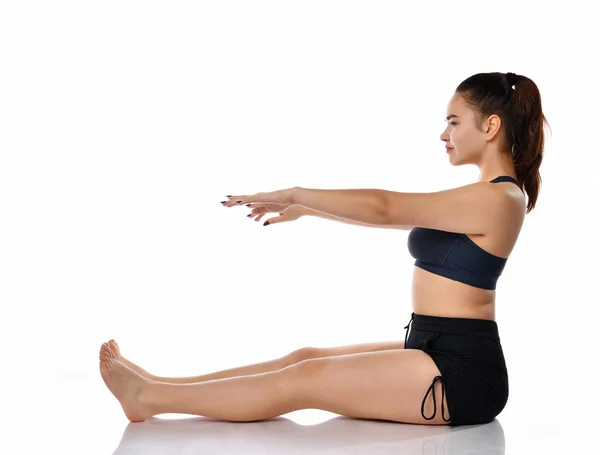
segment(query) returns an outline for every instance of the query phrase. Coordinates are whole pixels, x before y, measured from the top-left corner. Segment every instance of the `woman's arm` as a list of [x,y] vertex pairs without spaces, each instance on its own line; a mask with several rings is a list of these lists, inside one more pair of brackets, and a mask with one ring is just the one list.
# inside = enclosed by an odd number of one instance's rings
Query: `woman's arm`
[[380,189],[344,189],[340,190],[314,189],[299,187],[290,188],[290,205],[297,205],[329,215],[368,225],[374,225],[378,227],[389,224],[387,211],[389,198],[388,191]]
[[334,221],[342,222],[348,224],[361,226],[378,228],[387,229],[410,230],[414,227],[413,226],[397,225],[377,225],[354,221],[343,218],[338,217],[304,207],[303,208],[303,216],[314,216]]

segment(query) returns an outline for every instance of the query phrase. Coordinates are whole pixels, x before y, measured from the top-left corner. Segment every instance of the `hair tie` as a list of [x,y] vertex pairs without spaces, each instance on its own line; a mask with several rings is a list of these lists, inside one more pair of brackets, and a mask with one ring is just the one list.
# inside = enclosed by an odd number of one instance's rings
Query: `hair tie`
[[516,82],[517,76],[515,73],[509,72],[507,74],[506,72],[506,77],[509,87],[513,88],[512,87]]

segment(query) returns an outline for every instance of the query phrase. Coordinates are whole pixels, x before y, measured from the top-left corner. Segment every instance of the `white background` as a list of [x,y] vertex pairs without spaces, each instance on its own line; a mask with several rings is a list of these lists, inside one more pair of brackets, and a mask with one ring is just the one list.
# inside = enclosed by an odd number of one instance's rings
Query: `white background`
[[436,191],[476,182],[479,170],[473,165],[452,167],[441,140],[447,104],[459,83],[476,72],[510,71],[531,78],[541,91],[543,110],[548,120],[540,197],[529,215],[497,287],[496,316],[510,376],[510,401],[498,419],[505,431],[507,454],[531,448],[559,448],[559,441],[543,446],[549,433],[573,445],[566,428],[592,421],[595,392],[597,247],[595,221],[598,204],[598,89],[594,48],[599,39],[588,2],[571,1],[565,6],[541,2],[439,2],[277,1],[94,1],[17,1],[0,3],[0,326],[3,345],[4,427],[11,436],[30,437],[21,448],[26,453],[34,443],[66,453],[109,453],[115,449],[127,420],[98,373],[98,349],[105,340],[117,339],[124,354],[154,374],[166,376],[195,375],[276,358],[303,346],[329,346],[403,339],[412,308],[410,298],[413,262],[406,245],[408,231],[364,228],[312,217],[266,227],[247,218],[247,207],[223,208],[224,195],[244,195],[293,187],[329,189],[374,188],[410,192]]

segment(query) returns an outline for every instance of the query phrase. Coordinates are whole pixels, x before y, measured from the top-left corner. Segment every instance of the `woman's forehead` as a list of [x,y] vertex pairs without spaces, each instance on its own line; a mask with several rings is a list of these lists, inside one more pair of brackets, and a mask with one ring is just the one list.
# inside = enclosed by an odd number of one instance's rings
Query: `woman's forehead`
[[450,100],[448,104],[448,109],[461,110],[463,110],[466,106],[466,105],[462,97],[458,95],[454,95]]
[[461,97],[455,95],[448,104],[446,112],[446,119],[451,116],[465,117],[469,115],[470,110],[469,108]]

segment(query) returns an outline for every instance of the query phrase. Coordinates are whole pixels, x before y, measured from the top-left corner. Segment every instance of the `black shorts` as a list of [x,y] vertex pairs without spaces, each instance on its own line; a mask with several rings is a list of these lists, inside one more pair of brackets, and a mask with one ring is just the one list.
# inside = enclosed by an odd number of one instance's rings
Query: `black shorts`
[[489,423],[502,411],[507,402],[509,393],[508,374],[499,335],[497,323],[492,320],[421,315],[413,313],[406,329],[405,349],[420,349],[429,354],[442,375],[435,377],[423,400],[422,414],[427,421],[433,419],[437,405],[432,416],[426,417],[423,413],[424,406],[429,393],[433,393],[434,402],[437,403],[434,390],[435,382],[439,380],[442,384],[442,389],[447,399],[449,418],[442,407],[442,418],[452,426]]

